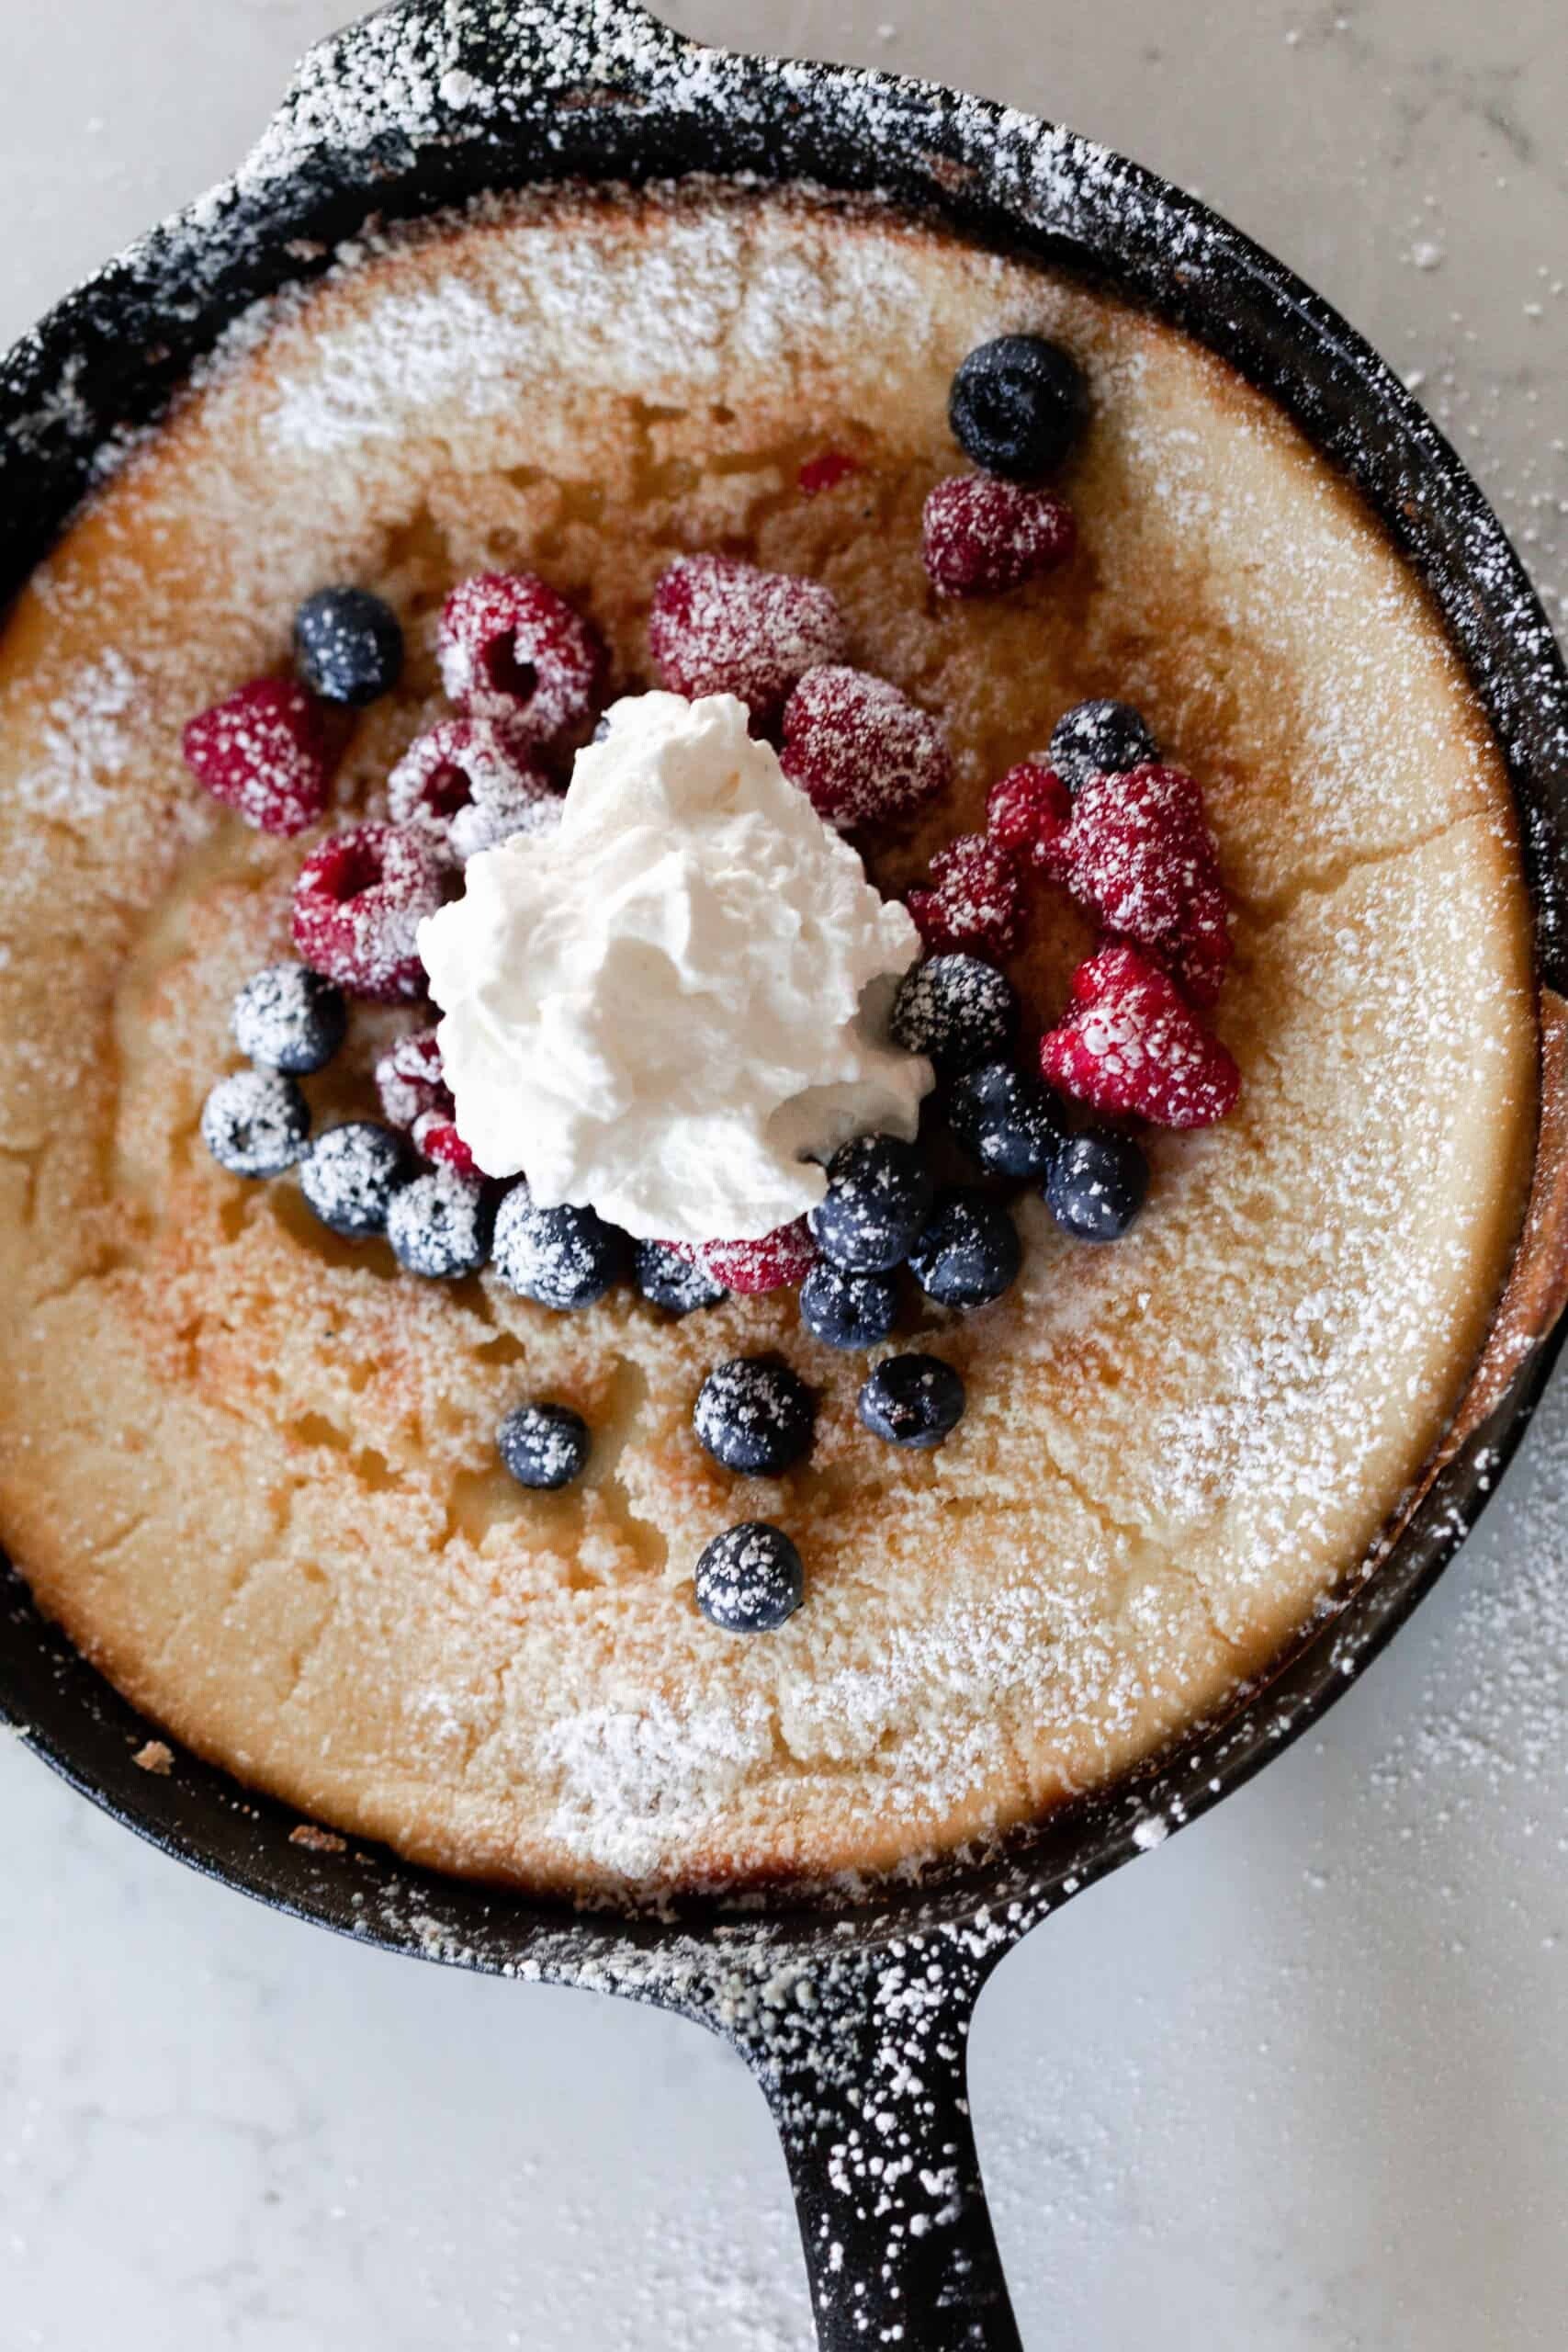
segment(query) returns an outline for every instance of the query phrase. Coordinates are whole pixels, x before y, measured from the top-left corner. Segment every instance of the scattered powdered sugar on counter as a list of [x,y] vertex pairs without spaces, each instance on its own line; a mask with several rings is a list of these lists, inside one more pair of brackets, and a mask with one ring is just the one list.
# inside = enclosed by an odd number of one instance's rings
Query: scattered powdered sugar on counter
[[1542,1406],[1524,1455],[1454,1576],[1461,1589],[1419,1694],[1415,1719],[1393,1736],[1371,1781],[1378,1804],[1401,1809],[1439,1781],[1447,1792],[1441,1812],[1421,1807],[1415,1837],[1423,1852],[1446,1842],[1453,1818],[1505,1805],[1531,1815],[1544,1807],[1544,1824],[1568,1854],[1562,1795],[1568,1780],[1568,1384],[1560,1374]]

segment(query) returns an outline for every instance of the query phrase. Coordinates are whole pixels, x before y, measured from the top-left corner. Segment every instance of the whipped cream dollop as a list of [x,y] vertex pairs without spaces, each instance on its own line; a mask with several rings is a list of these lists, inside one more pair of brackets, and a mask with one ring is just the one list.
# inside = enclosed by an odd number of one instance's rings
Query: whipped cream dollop
[[697,700],[655,692],[615,706],[604,740],[581,752],[558,830],[513,839],[468,861],[463,897],[421,924],[418,946],[443,1018],[438,1037],[459,1131],[481,1169],[496,1178],[524,1171],[538,1204],[588,1205],[637,1237],[689,1242],[755,1238],[808,1211],[827,1190],[821,1162],[852,1136],[882,1131],[912,1140],[932,1068],[889,1044],[886,1023],[898,981],[921,952],[912,918],[869,883],[859,857],[784,775],[773,747],[750,736],[745,705],[728,695]]

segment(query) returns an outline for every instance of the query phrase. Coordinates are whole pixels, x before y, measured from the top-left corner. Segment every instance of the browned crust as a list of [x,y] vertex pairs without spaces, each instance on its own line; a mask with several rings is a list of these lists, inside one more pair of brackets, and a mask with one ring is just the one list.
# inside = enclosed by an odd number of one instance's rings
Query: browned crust
[[1423,1492],[1502,1402],[1530,1355],[1552,1331],[1568,1303],[1568,1001],[1545,988],[1540,997],[1540,1120],[1532,1182],[1518,1246],[1482,1356],[1423,1486]]

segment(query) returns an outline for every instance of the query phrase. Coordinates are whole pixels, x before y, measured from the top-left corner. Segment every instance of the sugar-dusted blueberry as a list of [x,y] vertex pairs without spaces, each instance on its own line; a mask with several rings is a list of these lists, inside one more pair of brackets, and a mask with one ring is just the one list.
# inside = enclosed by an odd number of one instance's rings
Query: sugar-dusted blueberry
[[305,684],[325,701],[352,707],[363,707],[393,689],[401,675],[404,654],[403,631],[396,615],[383,600],[355,585],[336,585],[316,592],[299,606],[293,627],[297,668]]
[[497,1436],[498,1449],[504,1467],[518,1484],[529,1489],[555,1491],[574,1482],[585,1468],[592,1447],[591,1432],[583,1418],[569,1407],[552,1401],[526,1402],[513,1408],[501,1422]]
[[766,1522],[754,1521],[739,1524],[712,1540],[700,1555],[695,1571],[695,1598],[703,1615],[718,1629],[741,1634],[775,1631],[802,1605],[805,1583],[804,1566],[797,1548],[784,1532]]
[[258,1067],[297,1077],[317,1072],[331,1061],[344,1043],[348,1020],[345,998],[333,982],[300,964],[285,962],[268,967],[255,975],[236,998],[231,1015],[231,1031],[241,1051]]
[[861,1422],[876,1436],[908,1450],[928,1450],[938,1446],[958,1423],[965,1408],[965,1387],[960,1374],[942,1360],[925,1353],[910,1353],[885,1361],[875,1368],[860,1390],[858,1407]]
[[494,1216],[484,1184],[443,1166],[415,1178],[394,1194],[387,1210],[386,1235],[400,1264],[409,1272],[432,1279],[451,1280],[479,1272],[489,1258]]
[[814,1431],[815,1404],[810,1391],[787,1364],[773,1357],[730,1358],[705,1378],[694,1409],[694,1428],[704,1447],[723,1465],[744,1476],[777,1476],[808,1451]]
[[504,1196],[496,1217],[492,1247],[492,1268],[512,1291],[559,1312],[585,1306],[600,1299],[626,1270],[626,1238],[590,1208],[565,1204],[549,1208],[536,1204],[527,1184],[520,1180]]
[[886,1340],[893,1329],[898,1311],[898,1287],[894,1276],[886,1272],[852,1272],[824,1258],[811,1270],[800,1290],[800,1314],[806,1328],[824,1344],[845,1351],[865,1351]]
[[269,1070],[244,1070],[220,1080],[208,1094],[200,1120],[202,1137],[213,1159],[231,1174],[254,1180],[278,1176],[298,1163],[307,1148],[311,1118],[303,1093],[290,1076]]
[[953,1082],[945,1098],[946,1115],[953,1132],[988,1174],[1021,1181],[1038,1181],[1045,1174],[1062,1137],[1065,1126],[1057,1100],[1041,1079],[1004,1062],[992,1062],[962,1075]]
[[962,1310],[978,1307],[998,1299],[1015,1281],[1021,1263],[1021,1241],[1012,1219],[1005,1206],[978,1192],[960,1187],[943,1194],[910,1256],[910,1266],[923,1291],[940,1305]]
[[1141,713],[1134,706],[1111,699],[1099,698],[1080,702],[1063,714],[1053,731],[1049,745],[1051,767],[1074,795],[1096,775],[1125,773],[1159,758],[1156,739]]
[[949,413],[953,433],[967,456],[986,471],[1019,481],[1036,480],[1060,465],[1083,430],[1089,409],[1087,382],[1079,364],[1061,346],[1036,335],[1010,334],[984,344],[970,353],[958,370],[951,390]]
[[330,1128],[319,1137],[300,1168],[300,1186],[309,1205],[324,1225],[345,1238],[367,1238],[384,1232],[392,1198],[414,1175],[417,1164],[404,1137],[376,1122],[357,1121]]
[[1008,979],[997,967],[973,956],[956,953],[930,957],[906,975],[895,1001],[891,1021],[893,1041],[907,1051],[929,1057],[941,1075],[948,1078],[1005,1057],[1015,1038],[1019,1017],[1018,999]]
[[1110,1242],[1121,1238],[1133,1225],[1146,1200],[1150,1172],[1145,1156],[1134,1138],[1108,1130],[1092,1130],[1066,1139],[1055,1154],[1042,1188],[1044,1200],[1059,1227],[1077,1239]]
[[828,1193],[809,1214],[808,1223],[825,1256],[850,1272],[886,1272],[904,1261],[930,1214],[934,1196],[932,1178],[919,1147],[887,1134],[855,1137],[840,1148],[828,1166]]
[[633,1268],[635,1284],[642,1297],[678,1317],[719,1305],[729,1294],[701,1262],[687,1259],[664,1243],[640,1240],[635,1247]]

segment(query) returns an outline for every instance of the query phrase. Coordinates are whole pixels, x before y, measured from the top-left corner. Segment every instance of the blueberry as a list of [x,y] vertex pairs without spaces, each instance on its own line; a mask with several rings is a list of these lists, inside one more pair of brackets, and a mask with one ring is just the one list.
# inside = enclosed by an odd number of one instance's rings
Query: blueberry
[[355,707],[364,707],[389,692],[399,682],[403,663],[403,631],[396,616],[382,600],[355,586],[333,586],[314,594],[297,611],[294,630],[297,668],[304,684],[326,701]]
[[665,1244],[655,1241],[638,1241],[634,1254],[634,1279],[639,1294],[649,1302],[678,1317],[721,1304],[729,1295],[701,1265],[688,1261]]
[[1088,386],[1079,364],[1062,347],[1037,336],[1012,334],[972,350],[958,370],[952,388],[949,413],[953,433],[970,459],[987,472],[1020,481],[1037,479],[1058,467],[1084,429],[1089,411]]
[[329,1129],[318,1139],[301,1168],[300,1183],[306,1201],[322,1223],[345,1238],[366,1238],[384,1232],[392,1198],[415,1174],[414,1158],[403,1136],[375,1122],[352,1122]]
[[432,1279],[453,1279],[479,1272],[488,1261],[494,1217],[483,1185],[450,1169],[437,1168],[408,1183],[393,1196],[387,1212],[386,1235],[400,1264],[409,1272]]
[[620,1276],[626,1265],[626,1238],[589,1207],[536,1205],[525,1182],[520,1181],[503,1198],[495,1222],[491,1263],[502,1281],[513,1292],[556,1310],[570,1310],[596,1303]]
[[1045,1174],[1065,1130],[1057,1100],[1041,1079],[998,1061],[965,1074],[955,1081],[945,1099],[946,1113],[951,1128],[988,1174],[1021,1181],[1037,1181]]
[[1076,1238],[1092,1241],[1116,1240],[1127,1232],[1144,1205],[1149,1184],[1149,1169],[1145,1154],[1134,1139],[1110,1131],[1093,1130],[1066,1139],[1057,1151],[1042,1187],[1043,1198],[1059,1226]]
[[739,1523],[711,1541],[700,1555],[695,1571],[695,1592],[698,1607],[711,1623],[727,1632],[748,1634],[774,1631],[799,1609],[804,1597],[804,1568],[797,1548],[784,1532],[763,1521]]
[[557,1490],[577,1480],[586,1464],[592,1443],[587,1424],[576,1411],[555,1402],[525,1403],[512,1409],[500,1425],[496,1440],[503,1466],[519,1485],[531,1489]]
[[827,1167],[829,1193],[809,1214],[808,1224],[823,1252],[837,1264],[851,1272],[885,1272],[903,1261],[931,1211],[935,1190],[926,1163],[916,1147],[886,1134],[852,1138],[836,1152]]
[[911,1255],[910,1265],[924,1292],[940,1305],[963,1310],[979,1306],[998,1299],[1016,1279],[1022,1260],[1018,1232],[1006,1208],[978,1192],[958,1189],[943,1195]]
[[1019,1011],[1017,997],[1004,975],[995,967],[971,956],[956,953],[935,956],[918,965],[904,978],[894,1003],[890,1027],[894,1042],[907,1051],[929,1057],[942,1075],[953,1076],[1006,1056],[1016,1033]]
[[723,1465],[744,1476],[767,1476],[782,1475],[809,1449],[813,1433],[816,1407],[809,1389],[787,1365],[773,1358],[735,1358],[721,1364],[705,1377],[694,1409],[694,1428],[704,1447]]
[[244,1070],[221,1080],[209,1093],[200,1118],[201,1134],[209,1150],[220,1166],[234,1175],[254,1179],[277,1176],[299,1162],[307,1149],[311,1118],[303,1093],[290,1077],[268,1071]]
[[938,1446],[961,1419],[965,1407],[965,1388],[961,1374],[944,1362],[929,1354],[912,1353],[887,1360],[878,1365],[862,1387],[859,1397],[859,1419],[871,1432],[898,1446],[915,1451]]
[[826,1259],[819,1259],[806,1277],[799,1295],[801,1319],[813,1335],[827,1345],[846,1351],[867,1350],[887,1338],[895,1326],[898,1306],[898,1285],[889,1273],[851,1273]]
[[295,1076],[312,1074],[326,1066],[341,1047],[347,1029],[347,1004],[343,991],[330,980],[299,964],[282,962],[256,974],[236,998],[231,1015],[231,1030],[241,1051],[256,1066]]
[[1109,699],[1092,699],[1075,705],[1059,719],[1050,738],[1049,753],[1052,766],[1071,793],[1077,793],[1094,775],[1123,773],[1159,758],[1157,743],[1142,714],[1131,705]]

